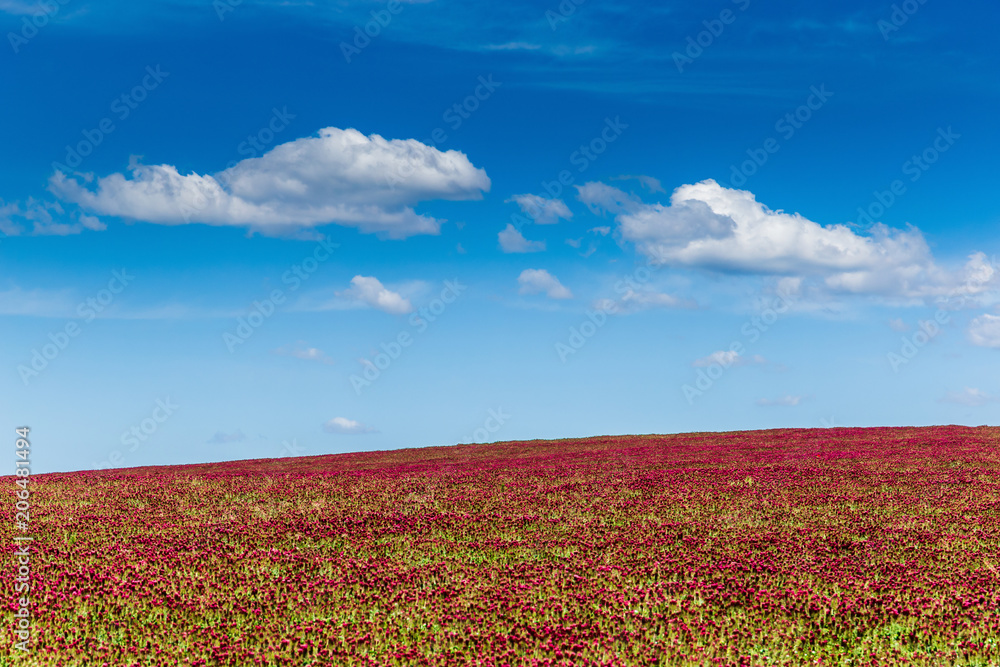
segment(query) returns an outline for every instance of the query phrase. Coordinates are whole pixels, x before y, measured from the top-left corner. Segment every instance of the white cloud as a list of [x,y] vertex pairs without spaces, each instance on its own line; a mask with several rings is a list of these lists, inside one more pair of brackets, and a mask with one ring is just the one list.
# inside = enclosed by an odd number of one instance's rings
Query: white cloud
[[550,299],[571,299],[573,294],[545,269],[526,269],[518,277],[521,294],[530,294],[545,293]]
[[635,196],[599,182],[578,186],[579,198],[595,213],[613,213],[625,240],[633,242],[639,252],[662,264],[713,269],[721,271],[804,278],[818,281],[827,291],[915,298],[980,294],[996,281],[996,272],[982,253],[974,253],[962,270],[951,272],[938,268],[920,231],[911,227],[904,231],[876,225],[869,236],[860,236],[843,224],[823,226],[798,215],[770,209],[758,202],[751,192],[726,188],[711,180],[677,188],[671,196],[670,205],[646,204]]
[[308,361],[315,361],[324,364],[334,364],[333,360],[316,347],[308,347],[303,341],[299,341],[293,346],[288,346],[277,348],[271,352],[279,356],[286,356]]
[[975,345],[994,348],[1000,348],[1000,315],[983,314],[970,322],[968,333],[971,341]]
[[342,434],[360,434],[373,433],[377,432],[360,422],[342,417],[336,417],[324,423],[323,430],[329,433]]
[[790,395],[774,399],[760,399],[755,403],[759,406],[784,406],[788,407],[797,406],[801,401],[803,397],[801,396],[795,396]]
[[644,310],[656,308],[692,308],[697,306],[693,301],[680,298],[669,294],[646,290],[637,291],[629,289],[618,299],[601,299],[595,302],[594,307],[606,311],[613,311],[617,314],[629,314]]
[[391,314],[405,314],[413,311],[413,307],[409,300],[399,294],[388,289],[376,278],[357,275],[351,280],[351,287],[346,290],[337,292],[337,296],[351,299]]
[[718,364],[725,368],[732,366],[736,367],[750,365],[763,365],[768,362],[762,355],[755,355],[752,357],[745,357],[731,350],[713,352],[705,357],[696,360],[690,364],[694,367],[708,367],[715,364]]
[[896,332],[905,332],[910,330],[910,326],[906,323],[900,318],[889,319],[888,324],[891,329]]
[[505,202],[516,202],[523,213],[528,216],[538,225],[557,224],[560,219],[572,219],[572,213],[561,199],[549,199],[533,194],[514,195]]
[[971,407],[980,407],[987,404],[1000,401],[1000,397],[995,396],[982,391],[977,388],[972,388],[966,387],[960,392],[949,392],[938,402],[959,404]]
[[499,245],[504,253],[526,253],[544,251],[546,246],[544,241],[529,241],[509,222],[505,229],[498,234]]
[[587,231],[593,233],[603,236],[607,236],[611,232],[611,228],[607,226],[599,226],[597,227],[591,228]]
[[377,134],[366,136],[356,130],[328,127],[311,136],[279,145],[260,157],[247,159],[215,175],[180,174],[175,166],[130,164],[130,176],[117,173],[98,179],[94,188],[58,171],[50,178],[50,189],[58,196],[96,213],[174,226],[194,222],[223,226],[244,226],[271,233],[292,232],[333,223],[392,238],[402,238],[416,234],[438,234],[442,220],[415,213],[412,207],[421,201],[480,199],[491,183],[484,170],[475,168],[464,154],[456,150],[441,151],[415,140],[387,140]]

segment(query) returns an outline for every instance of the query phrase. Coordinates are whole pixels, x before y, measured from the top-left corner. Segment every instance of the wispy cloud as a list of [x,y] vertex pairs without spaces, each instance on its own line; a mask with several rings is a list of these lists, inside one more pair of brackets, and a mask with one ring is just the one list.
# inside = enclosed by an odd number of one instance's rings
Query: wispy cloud
[[950,391],[938,401],[942,403],[949,403],[973,407],[980,407],[992,403],[1000,402],[1000,397],[985,392],[977,388],[967,387],[958,392]]
[[298,341],[294,346],[283,346],[271,351],[272,353],[279,356],[285,356],[307,361],[313,361],[324,364],[332,365],[335,361],[317,348],[307,346],[304,341]]
[[595,302],[595,307],[601,310],[623,315],[656,308],[696,308],[697,304],[693,301],[668,294],[646,289],[638,290],[628,289],[619,299],[601,299]]
[[360,422],[342,417],[335,417],[324,424],[323,429],[326,433],[339,434],[364,434],[378,432],[373,429]]
[[569,299],[573,297],[570,290],[561,284],[557,278],[544,269],[526,269],[518,277],[521,294],[534,294],[543,293],[551,299]]
[[717,364],[727,368],[731,366],[736,367],[752,365],[764,365],[768,363],[766,359],[761,355],[754,355],[750,357],[743,356],[731,350],[713,352],[705,357],[696,360],[690,365],[703,368]]
[[0,231],[9,236],[31,235],[36,236],[66,236],[79,234],[86,230],[99,231],[106,229],[106,225],[97,218],[79,211],[67,213],[60,203],[28,198],[24,203],[0,201]]
[[505,201],[508,203],[513,202],[517,204],[523,213],[531,218],[534,223],[542,225],[555,224],[561,219],[571,219],[573,215],[563,200],[559,199],[549,199],[533,194],[518,194]]
[[211,444],[222,444],[245,441],[247,437],[240,429],[232,433],[226,433],[222,431],[216,432],[207,442]]
[[534,51],[540,49],[542,45],[524,42],[509,42],[501,44],[491,44],[484,47],[486,50],[503,51],[521,50]]
[[511,224],[509,224],[498,235],[499,246],[504,253],[528,253],[544,251],[546,249],[546,245],[544,241],[530,241],[526,239],[520,231]]
[[1000,348],[1000,315],[984,314],[973,319],[970,323],[968,333],[970,339],[972,343],[978,346],[994,348]]
[[791,407],[799,405],[804,397],[796,395],[789,395],[773,399],[760,399],[755,403],[759,406],[768,406]]

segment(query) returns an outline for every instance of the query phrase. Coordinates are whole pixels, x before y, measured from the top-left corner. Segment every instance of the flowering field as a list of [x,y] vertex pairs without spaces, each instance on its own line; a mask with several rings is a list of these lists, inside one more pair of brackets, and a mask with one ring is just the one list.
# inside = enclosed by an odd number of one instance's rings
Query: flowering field
[[[32,477],[34,634],[30,656],[15,655],[10,612],[0,663],[31,665],[661,665],[1000,665],[1000,428],[927,428],[791,430],[522,442],[219,464],[44,475]],[[14,610],[10,516],[5,522],[3,603]]]

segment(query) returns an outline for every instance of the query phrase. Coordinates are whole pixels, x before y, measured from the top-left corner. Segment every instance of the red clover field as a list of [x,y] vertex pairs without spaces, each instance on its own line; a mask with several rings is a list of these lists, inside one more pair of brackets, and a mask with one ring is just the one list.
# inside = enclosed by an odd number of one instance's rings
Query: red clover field
[[611,437],[471,445],[296,458],[38,475],[31,477],[31,652],[14,651],[16,543],[6,536],[2,596],[9,612],[0,665],[170,666],[469,665],[1000,665],[1000,428],[847,428]]

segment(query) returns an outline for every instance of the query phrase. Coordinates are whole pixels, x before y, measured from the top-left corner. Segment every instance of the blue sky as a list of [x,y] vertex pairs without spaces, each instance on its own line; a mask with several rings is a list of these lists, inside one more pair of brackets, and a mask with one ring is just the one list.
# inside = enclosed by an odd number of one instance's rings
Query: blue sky
[[36,472],[301,455],[497,440],[756,428],[995,423],[1000,413],[1000,254],[995,183],[1000,56],[993,45],[1000,12],[992,3],[761,3],[751,0],[691,4],[370,2],[115,2],[0,0],[0,81],[8,97],[0,109],[0,313],[3,425],[32,427]]

